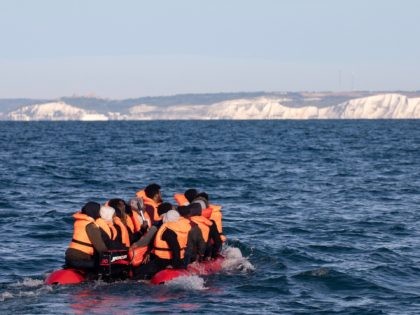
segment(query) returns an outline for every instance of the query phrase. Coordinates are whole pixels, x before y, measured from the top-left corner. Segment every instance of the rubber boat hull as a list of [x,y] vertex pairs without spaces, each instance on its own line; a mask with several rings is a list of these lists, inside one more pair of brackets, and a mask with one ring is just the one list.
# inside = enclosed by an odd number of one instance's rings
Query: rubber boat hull
[[74,284],[78,284],[84,281],[85,281],[86,277],[84,273],[75,269],[60,269],[62,270],[57,270],[53,272],[48,276],[44,282],[45,284],[50,285],[60,284],[61,285]]
[[222,265],[224,258],[220,256],[214,260],[197,263],[190,264],[187,269],[171,269],[167,268],[157,273],[152,277],[151,282],[153,284],[163,284],[166,282],[182,276],[201,275],[208,275],[213,274],[218,272],[222,269]]
[[[187,269],[174,269],[168,268],[161,271],[154,275],[151,280],[151,284],[163,284],[174,279],[182,276],[199,275],[210,275],[219,272],[222,268],[222,263],[225,259],[220,256],[214,260],[190,264]],[[45,279],[44,283],[48,285],[62,285],[79,284],[87,280],[84,273],[75,269],[61,269],[53,272]]]

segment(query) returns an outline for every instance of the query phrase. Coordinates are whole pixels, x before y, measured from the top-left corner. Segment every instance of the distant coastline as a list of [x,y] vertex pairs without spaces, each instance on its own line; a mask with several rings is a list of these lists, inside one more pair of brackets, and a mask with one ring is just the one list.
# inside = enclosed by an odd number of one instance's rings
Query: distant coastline
[[235,120],[256,119],[420,119],[420,91],[375,92],[365,91],[355,91],[353,92],[257,92],[202,94],[183,94],[171,96],[145,97],[135,99],[117,100],[104,99],[91,97],[63,97],[57,100],[9,99],[0,99],[0,120],[15,121],[70,121],[145,120],[172,120],[189,119],[206,120],[229,119]]

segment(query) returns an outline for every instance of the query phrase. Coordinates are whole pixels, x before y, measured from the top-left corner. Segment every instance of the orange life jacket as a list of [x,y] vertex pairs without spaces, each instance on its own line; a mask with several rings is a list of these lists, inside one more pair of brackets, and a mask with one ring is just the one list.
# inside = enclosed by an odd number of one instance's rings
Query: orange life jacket
[[94,255],[94,249],[93,245],[88,236],[86,230],[86,226],[91,223],[95,224],[95,220],[91,217],[87,215],[80,212],[78,212],[73,215],[73,217],[75,220],[74,225],[74,229],[72,241],[70,242],[69,247],[80,251],[85,253],[89,255]]
[[142,263],[146,254],[148,250],[148,246],[142,246],[140,247],[130,248],[128,252],[130,262],[132,266],[137,267]]
[[[143,223],[144,223],[142,218],[140,214],[135,211],[132,211],[132,215],[130,216],[133,223],[135,232],[141,231],[140,230]],[[150,226],[151,228],[151,221],[149,216],[147,212],[143,212],[143,215],[146,220],[147,220],[149,228]]]
[[174,222],[170,222],[164,223],[158,231],[154,243],[154,247],[152,251],[157,257],[164,259],[172,259],[173,257],[172,252],[168,245],[166,241],[162,240],[162,235],[166,229],[169,229],[176,233],[178,242],[180,247],[180,258],[183,259],[185,255],[185,250],[187,246],[188,234],[191,229],[191,225],[189,220],[182,217],[178,221]]
[[117,232],[112,222],[108,222],[101,218],[98,218],[95,222],[98,226],[101,229],[106,233],[111,240],[115,240],[117,235]]
[[[210,204],[209,208],[211,209],[210,215],[209,219],[214,221],[216,224],[218,231],[223,242],[225,242],[227,238],[223,235],[222,216],[221,208],[223,208],[219,205],[216,205]],[[203,212],[205,212],[206,208]]]
[[[144,217],[147,223],[149,228],[151,227],[152,221],[148,213],[147,212],[143,212]],[[141,217],[141,222],[143,225],[143,220]]]
[[138,197],[143,199],[144,205],[148,205],[152,207],[153,207],[153,221],[158,221],[161,219],[158,213],[157,209],[159,204],[157,203],[152,199],[146,196],[144,190],[141,190],[136,193],[137,198]]
[[190,219],[193,222],[197,224],[201,231],[204,240],[207,244],[208,238],[209,240],[210,226],[214,223],[202,216],[191,216]]
[[126,224],[128,229],[130,229],[131,233],[132,233],[136,232],[135,227],[135,223],[133,221],[132,216],[127,215],[126,218]]
[[119,227],[121,231],[121,236],[122,244],[126,246],[126,247],[130,247],[130,243],[129,234],[127,228],[124,224],[119,217],[115,216],[113,219],[115,225],[119,226]]
[[115,240],[117,236],[117,234],[118,234],[116,229],[113,223],[114,222],[107,222],[108,225],[111,231],[111,240]]
[[189,202],[185,196],[184,194],[176,193],[175,195],[174,193],[174,198],[178,205],[181,206],[188,205],[189,203]]
[[208,219],[210,219],[212,212],[212,208],[209,207],[207,208],[203,210],[202,209],[202,213],[201,215]]
[[133,224],[134,230],[134,232],[136,232],[140,231],[141,227],[141,220],[140,215],[136,212],[132,210],[132,214],[130,216],[131,220]]

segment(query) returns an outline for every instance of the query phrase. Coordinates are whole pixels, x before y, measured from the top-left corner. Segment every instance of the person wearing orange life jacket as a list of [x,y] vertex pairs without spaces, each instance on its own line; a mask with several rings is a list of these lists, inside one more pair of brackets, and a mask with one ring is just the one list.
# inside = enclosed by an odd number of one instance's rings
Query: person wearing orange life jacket
[[204,192],[198,193],[197,189],[187,189],[184,194],[185,199],[192,205],[198,205],[201,207],[194,210],[195,206],[191,210],[191,216],[202,216],[208,219],[214,223],[210,227],[209,235],[209,239],[207,242],[207,247],[205,255],[205,258],[216,258],[219,254],[221,250],[223,243],[226,239],[222,233],[222,216],[220,211],[221,207],[214,205],[210,205],[208,201],[208,194]]
[[200,203],[203,208],[204,203],[207,207],[207,208],[203,210],[202,214],[207,217],[211,220],[214,221],[217,227],[218,232],[223,243],[224,242],[225,242],[227,238],[226,237],[223,233],[222,218],[221,206],[213,204],[210,204],[209,200],[209,196],[208,194],[204,192],[199,192],[192,202],[196,202]]
[[151,227],[151,220],[148,214],[144,212],[144,203],[142,198],[136,197],[131,199],[130,198],[128,205],[129,206],[131,210],[131,214],[130,216],[134,226],[134,231],[137,232],[141,232],[142,236],[147,230],[147,229]]
[[179,206],[178,209],[179,214],[190,221],[191,228],[188,234],[187,245],[185,256],[185,263],[188,264],[195,261],[203,261],[205,252],[209,236],[210,227],[213,223],[209,220],[201,216],[193,215],[190,214],[197,210],[193,209],[200,206],[196,204],[192,204],[184,206]]
[[138,269],[135,268],[143,264],[147,263],[149,261],[150,245],[154,237],[157,232],[158,228],[156,225],[153,225],[144,233],[140,239],[132,244],[129,249],[129,256],[133,269],[134,274],[133,275],[135,278],[138,273]]
[[126,248],[130,247],[133,234],[132,230],[134,229],[131,219],[128,216],[126,212],[126,202],[122,199],[117,198],[115,199],[111,199],[106,203],[115,210],[115,215],[113,219],[113,223],[117,231],[117,241],[122,243]]
[[[150,266],[143,266],[150,262],[150,252],[152,249],[152,242],[159,228],[162,224],[162,220],[157,221],[151,226],[147,225],[152,221],[147,219],[147,213],[144,213],[145,221],[142,226],[145,230],[145,232],[142,228],[142,234],[141,238],[130,246],[129,253],[129,257],[131,262],[133,274],[133,278],[138,279],[145,279],[147,274],[151,272]],[[165,203],[161,203],[158,207],[159,213],[163,209],[170,210],[172,207],[172,205]]]
[[154,183],[149,185],[143,190],[141,190],[136,193],[136,196],[142,198],[144,202],[145,207],[145,211],[149,216],[151,220],[151,225],[152,225],[157,221],[161,220],[159,214],[158,216],[157,208],[162,201],[162,198],[160,190],[162,188],[157,184]]
[[92,272],[97,270],[99,255],[108,250],[107,247],[102,239],[100,230],[94,221],[100,217],[99,210],[101,209],[99,204],[95,202],[88,202],[83,207],[80,212],[75,213],[73,216],[75,220],[74,227],[73,237],[65,254],[65,266],[68,268],[74,268]]
[[185,251],[187,247],[188,235],[191,228],[190,221],[180,216],[178,212],[172,209],[172,205],[168,203],[164,203],[159,206],[159,216],[162,216],[162,225],[156,234],[150,260],[149,262],[140,266],[137,271],[136,278],[139,279],[150,279],[153,275],[169,266],[180,269],[186,268],[185,257]]
[[96,219],[95,223],[97,224],[101,231],[102,238],[108,249],[112,250],[116,250],[125,249],[125,245],[117,240],[118,233],[115,227],[113,222],[115,214],[115,209],[109,206],[101,206],[100,211],[100,218]]
[[[199,193],[196,189],[187,189],[184,194],[182,194],[178,193],[174,194],[174,198],[178,205],[179,206],[186,206],[190,204]],[[196,210],[199,208],[193,208],[195,209],[191,209],[191,214],[192,216],[197,215],[202,215],[202,211],[200,210]]]
[[[161,221],[156,221],[154,225],[150,225],[151,221],[147,213],[143,212],[144,208],[144,204],[142,198],[137,197],[130,199],[129,204],[132,211],[131,217],[135,225],[135,229],[139,229],[141,236],[138,240],[132,243],[129,250],[129,256],[133,269],[133,277],[137,278],[138,272],[138,267],[142,264],[148,263],[150,257],[149,254],[151,249],[150,245],[157,231],[159,226],[161,225]],[[161,203],[158,208],[162,206]]]

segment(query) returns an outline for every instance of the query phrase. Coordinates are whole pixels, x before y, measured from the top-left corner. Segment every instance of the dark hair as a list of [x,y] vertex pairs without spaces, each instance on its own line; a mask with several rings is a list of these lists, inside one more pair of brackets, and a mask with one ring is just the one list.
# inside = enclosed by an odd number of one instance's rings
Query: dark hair
[[144,189],[144,191],[147,197],[152,199],[156,194],[158,194],[161,188],[162,187],[157,184],[154,183],[149,185]]
[[198,193],[196,197],[200,197],[205,198],[208,202],[209,200],[209,195],[205,192],[201,192],[199,193]]
[[82,207],[81,212],[82,213],[87,215],[90,217],[91,217],[96,220],[97,219],[100,217],[100,204],[95,202],[88,202]]
[[189,202],[191,203],[196,197],[198,193],[199,192],[195,189],[189,189],[184,192],[184,195]]
[[127,209],[127,205],[123,199],[118,198],[114,198],[109,200],[108,203],[109,206],[115,209],[115,214],[120,218],[122,218],[122,214],[120,208],[119,210],[118,204],[121,202],[123,202],[125,206],[125,210]]
[[191,208],[190,205],[186,205],[188,206],[178,206],[178,210],[177,208],[179,214],[184,217],[188,217],[189,216],[191,212]]
[[160,204],[157,209],[158,215],[160,216],[165,213],[166,213],[173,208],[172,204],[168,202],[164,202]]

